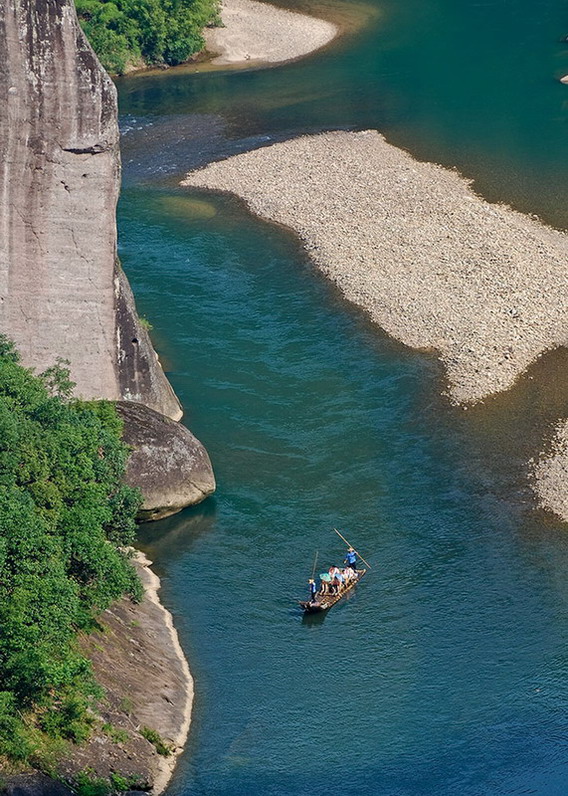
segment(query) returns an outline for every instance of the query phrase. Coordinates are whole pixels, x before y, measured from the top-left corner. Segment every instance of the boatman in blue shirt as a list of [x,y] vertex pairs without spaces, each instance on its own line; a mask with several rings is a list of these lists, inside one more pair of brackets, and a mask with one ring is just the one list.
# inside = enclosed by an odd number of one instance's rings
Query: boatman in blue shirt
[[314,579],[309,579],[310,597],[310,601],[312,602],[316,602],[317,588],[317,586]]
[[356,572],[357,555],[355,551],[352,547],[349,547],[348,551],[345,558],[344,562],[347,566],[352,568]]

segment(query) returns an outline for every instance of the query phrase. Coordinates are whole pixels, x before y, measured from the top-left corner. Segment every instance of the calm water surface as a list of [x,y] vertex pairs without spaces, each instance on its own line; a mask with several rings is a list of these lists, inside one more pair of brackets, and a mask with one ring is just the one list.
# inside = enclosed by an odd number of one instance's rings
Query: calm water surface
[[[385,337],[315,274],[292,235],[251,217],[237,200],[175,188],[179,174],[193,165],[309,130],[376,127],[417,155],[460,167],[487,196],[510,202],[566,226],[566,89],[553,79],[568,70],[568,8],[565,2],[386,0],[359,34],[347,36],[331,50],[286,67],[254,72],[175,73],[122,80],[125,182],[119,217],[122,259],[172,382],[186,409],[186,422],[208,446],[218,477],[217,497],[172,519],[143,527],[141,536],[163,579],[163,598],[173,613],[197,683],[191,740],[169,791],[170,796],[223,794],[378,794],[382,796],[539,794],[564,796],[568,789],[568,537],[564,526],[533,510],[525,463],[558,416],[568,413],[568,353],[561,351],[545,357],[509,392],[469,411],[450,407],[442,394],[445,377],[434,357],[410,351]],[[294,602],[303,595],[315,550],[324,564],[342,559],[332,526],[341,527],[368,556],[374,568],[353,596],[323,618],[304,621]]]

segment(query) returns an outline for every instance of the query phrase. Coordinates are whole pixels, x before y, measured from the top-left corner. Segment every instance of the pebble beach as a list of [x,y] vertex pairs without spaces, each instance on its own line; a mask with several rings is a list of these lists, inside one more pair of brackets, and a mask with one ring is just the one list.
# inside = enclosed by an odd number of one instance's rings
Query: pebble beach
[[254,0],[224,0],[221,7],[221,19],[224,27],[209,28],[205,30],[206,45],[208,52],[214,55],[211,63],[219,65],[242,65],[257,63],[277,63],[301,57],[328,44],[340,31],[334,23],[314,17],[285,10],[272,5]]
[[[398,340],[414,348],[437,351],[447,370],[447,394],[453,403],[476,403],[488,395],[509,388],[526,367],[545,351],[566,343],[568,324],[568,236],[506,206],[491,204],[477,196],[463,176],[434,164],[416,161],[408,153],[391,145],[376,131],[334,132],[298,138],[219,161],[186,176],[183,185],[236,193],[257,215],[290,228],[299,235],[316,266],[337,285],[347,299],[367,311],[374,322]],[[545,496],[549,479],[566,481],[558,467],[542,471],[536,483],[539,494]],[[568,519],[568,505],[561,513]]]

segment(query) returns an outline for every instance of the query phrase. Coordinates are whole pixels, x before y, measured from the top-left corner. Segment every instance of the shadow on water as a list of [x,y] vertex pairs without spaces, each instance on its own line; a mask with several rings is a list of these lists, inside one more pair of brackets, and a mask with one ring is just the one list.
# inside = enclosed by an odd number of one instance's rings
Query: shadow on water
[[[159,521],[144,523],[138,527],[137,544],[152,560],[158,551],[160,560],[166,559],[172,556],[181,556],[191,551],[193,546],[207,537],[214,527],[216,511],[216,502],[215,497],[210,497],[201,504],[186,509],[180,513]],[[156,572],[160,574],[160,561],[155,566]]]
[[303,612],[302,615],[302,625],[308,628],[316,628],[321,626],[325,620],[328,615],[328,611],[322,611],[324,612],[310,614]]

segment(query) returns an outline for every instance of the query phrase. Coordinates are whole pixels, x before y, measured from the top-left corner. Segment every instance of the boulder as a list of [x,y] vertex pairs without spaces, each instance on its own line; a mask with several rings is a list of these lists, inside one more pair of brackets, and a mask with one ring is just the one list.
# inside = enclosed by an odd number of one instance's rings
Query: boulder
[[180,511],[185,507],[199,503],[215,491],[215,480],[210,460],[206,450],[196,437],[183,425],[141,404],[127,401],[120,401],[115,405],[124,423],[123,439],[132,448],[127,467],[125,479],[128,484],[141,490],[144,501],[138,518],[144,520],[158,520]]

